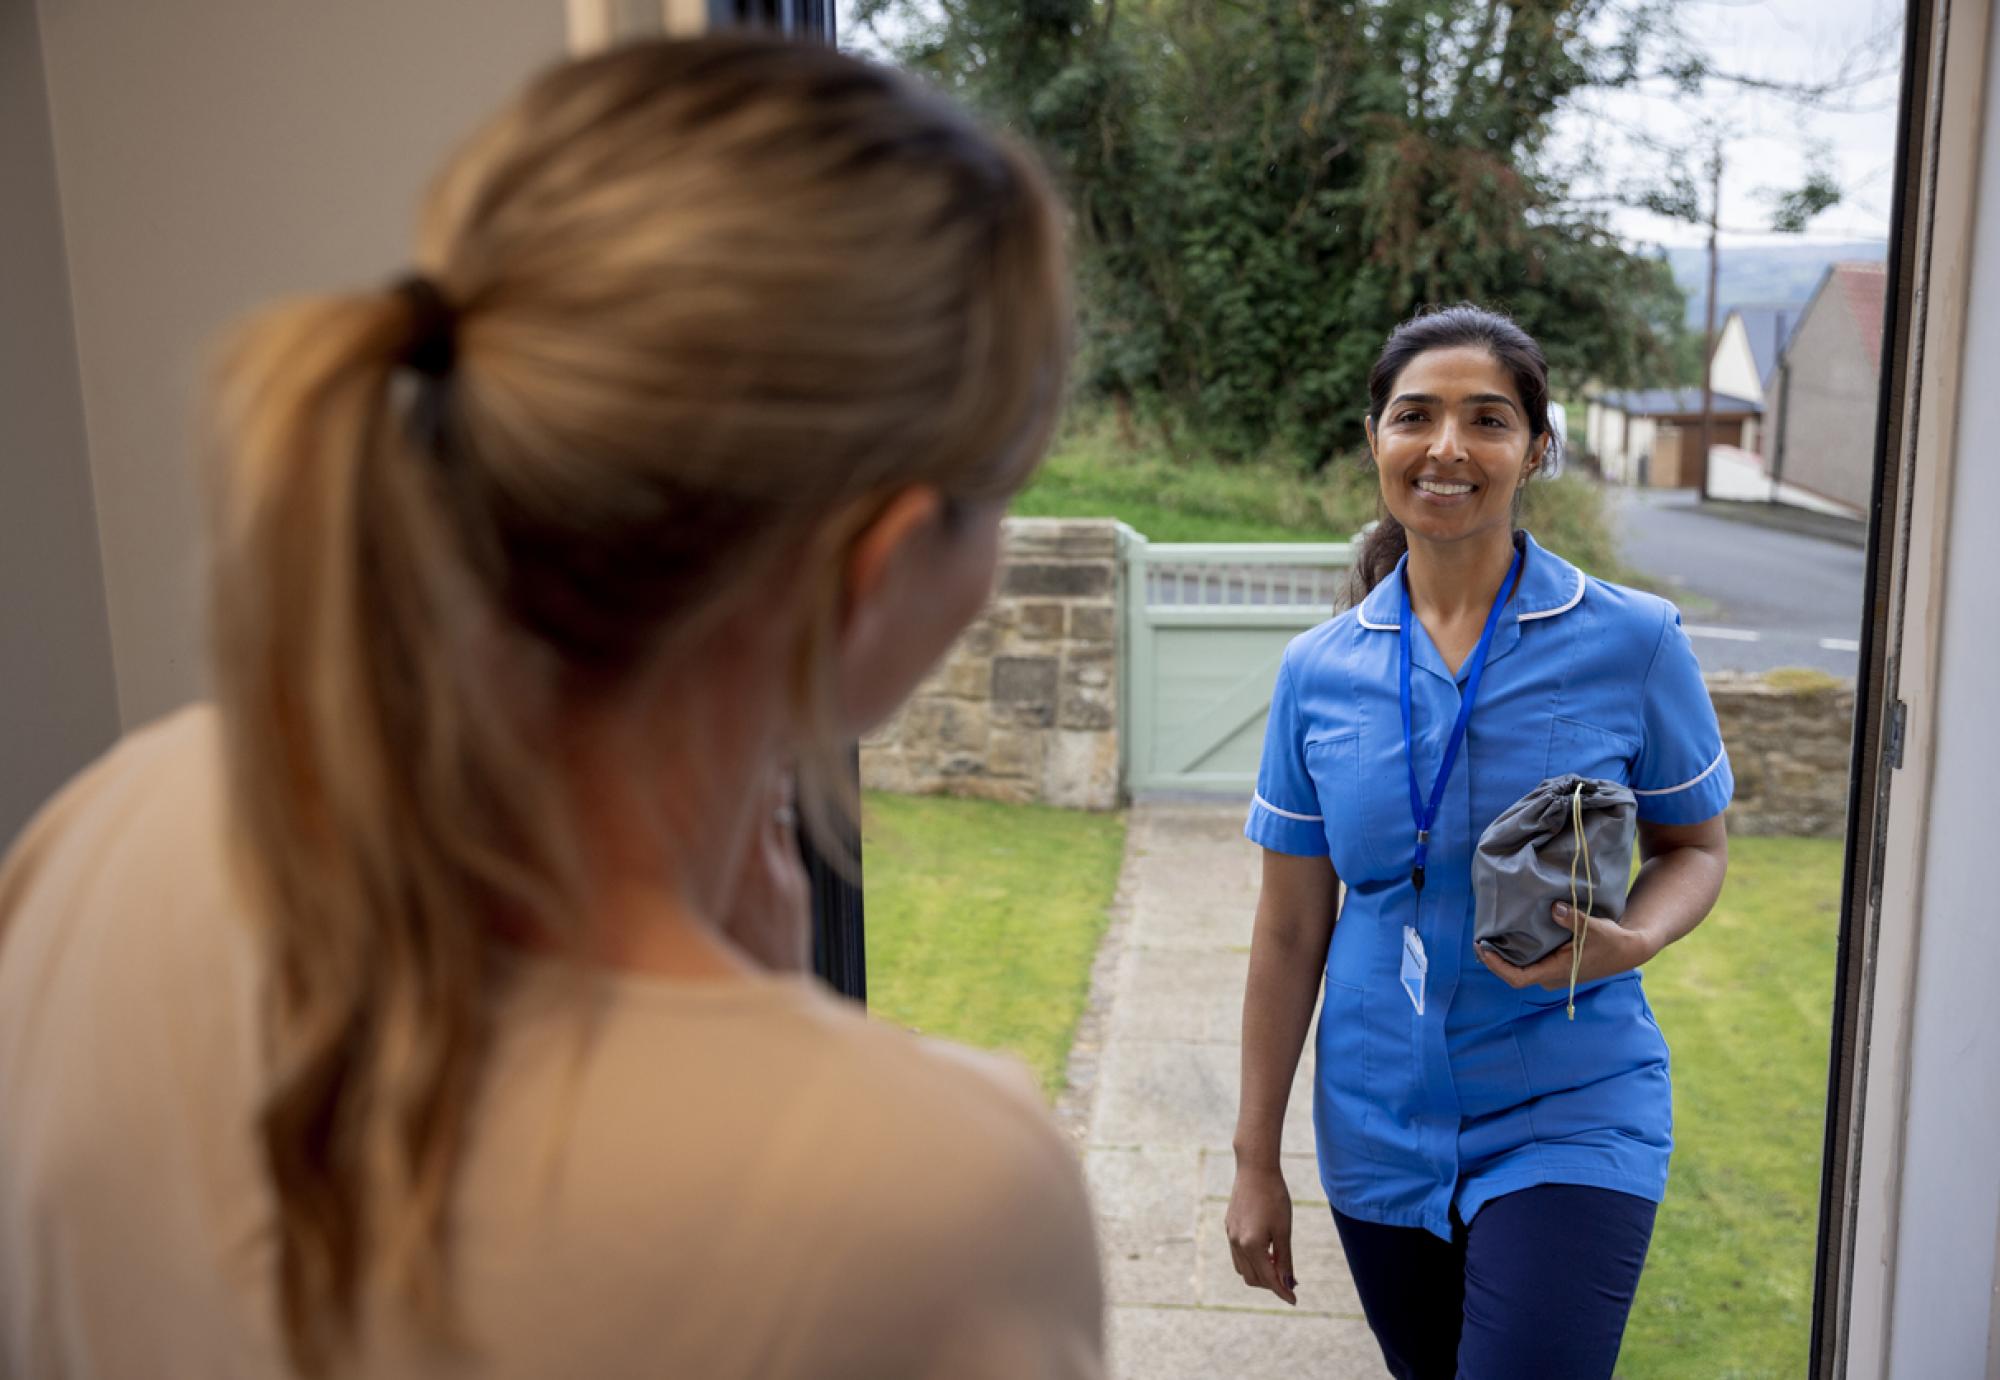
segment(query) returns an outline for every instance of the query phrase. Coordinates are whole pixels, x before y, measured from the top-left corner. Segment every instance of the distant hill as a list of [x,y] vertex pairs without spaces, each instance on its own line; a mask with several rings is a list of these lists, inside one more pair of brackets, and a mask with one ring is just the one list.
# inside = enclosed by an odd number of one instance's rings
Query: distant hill
[[[1809,298],[1829,263],[1851,260],[1881,261],[1886,252],[1884,241],[1857,241],[1842,243],[1781,244],[1734,247],[1724,244],[1720,255],[1717,322],[1718,328],[1730,308],[1741,305],[1802,304]],[[1705,247],[1671,247],[1663,250],[1674,276],[1688,297],[1687,325],[1699,331],[1703,323],[1706,299],[1707,259]]]

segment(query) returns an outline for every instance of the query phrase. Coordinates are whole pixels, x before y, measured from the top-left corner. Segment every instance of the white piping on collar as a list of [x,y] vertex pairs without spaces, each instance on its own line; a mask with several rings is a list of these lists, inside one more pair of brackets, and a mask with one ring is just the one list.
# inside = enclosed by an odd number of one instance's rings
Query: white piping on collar
[[[1586,590],[1587,578],[1579,568],[1574,592],[1566,602],[1557,607],[1536,612],[1524,612],[1516,615],[1517,623],[1552,617],[1576,607],[1582,600]],[[1357,620],[1362,628],[1378,631],[1400,631],[1400,623],[1376,623],[1369,621],[1362,606],[1356,606]]]
[[1636,797],[1654,797],[1678,793],[1689,789],[1701,782],[1716,771],[1726,759],[1726,745],[1718,753],[1717,757],[1698,775],[1679,785],[1653,790],[1642,790],[1634,788],[1632,792]]
[[1517,623],[1556,616],[1576,606],[1583,598],[1587,582],[1584,573],[1578,568],[1576,587],[1574,592],[1567,602],[1558,607],[1536,612],[1525,612],[1517,615]]

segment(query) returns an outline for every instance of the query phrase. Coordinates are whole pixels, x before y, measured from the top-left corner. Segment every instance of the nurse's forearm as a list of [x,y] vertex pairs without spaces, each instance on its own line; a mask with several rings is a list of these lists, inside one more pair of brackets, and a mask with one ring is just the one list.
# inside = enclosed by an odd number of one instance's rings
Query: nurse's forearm
[[1318,955],[1282,946],[1265,934],[1261,924],[1253,943],[1242,1025],[1241,1097],[1234,1146],[1238,1163],[1277,1167],[1283,1124],[1292,1083],[1311,1022],[1325,951],[1323,945]]
[[[1242,1058],[1239,1113],[1234,1145],[1238,1164],[1277,1168],[1285,1113],[1293,1079],[1310,1025],[1332,930],[1338,884],[1325,860],[1278,859],[1269,856],[1253,934],[1242,1024]],[[1316,862],[1322,878],[1301,865]]]
[[1622,926],[1644,937],[1652,955],[1684,937],[1706,918],[1719,896],[1727,869],[1727,840],[1719,819],[1708,824],[1672,829],[1654,827],[1649,838],[1641,837],[1645,859],[1629,895]]

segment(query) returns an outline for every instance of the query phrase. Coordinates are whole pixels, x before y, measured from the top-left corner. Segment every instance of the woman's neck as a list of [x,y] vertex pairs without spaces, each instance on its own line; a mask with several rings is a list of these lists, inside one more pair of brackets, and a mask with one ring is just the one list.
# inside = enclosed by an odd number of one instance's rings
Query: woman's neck
[[755,972],[756,966],[724,931],[751,843],[770,808],[756,785],[770,778],[777,756],[780,677],[765,667],[758,678],[740,677],[724,653],[716,653],[709,675],[672,686],[656,683],[630,705],[578,723],[568,745],[571,792],[582,849],[590,912],[572,947],[587,960],[619,969],[678,978],[725,978]]
[[1411,533],[1406,574],[1412,607],[1428,625],[1434,622],[1449,624],[1467,620],[1485,620],[1513,563],[1514,549],[1512,529],[1501,528],[1486,536],[1454,542],[1431,542]]

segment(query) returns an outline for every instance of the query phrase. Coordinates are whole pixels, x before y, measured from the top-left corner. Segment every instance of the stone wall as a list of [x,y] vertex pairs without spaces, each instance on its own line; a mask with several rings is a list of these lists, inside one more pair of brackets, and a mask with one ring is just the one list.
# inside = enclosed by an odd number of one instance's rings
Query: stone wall
[[1770,678],[1721,674],[1708,676],[1708,685],[1729,751],[1737,789],[1725,819],[1732,834],[1840,837],[1845,828],[1855,696],[1851,683],[1814,675],[1779,672]]
[[1117,675],[1118,539],[1114,521],[1010,518],[1005,523],[1001,572],[993,601],[898,714],[862,744],[862,774],[865,787],[909,793],[949,794],[1092,809],[1115,809],[1121,797]]
[[[862,782],[870,788],[1111,810],[1121,803],[1117,618],[1120,581],[1117,526],[1113,521],[1009,518],[1004,529],[1002,566],[994,599],[898,714],[862,744]],[[1738,784],[1726,819],[1733,834],[1839,836],[1844,830],[1854,695],[1851,684],[1811,673],[1779,673],[1772,678],[1722,674],[1707,678]]]

